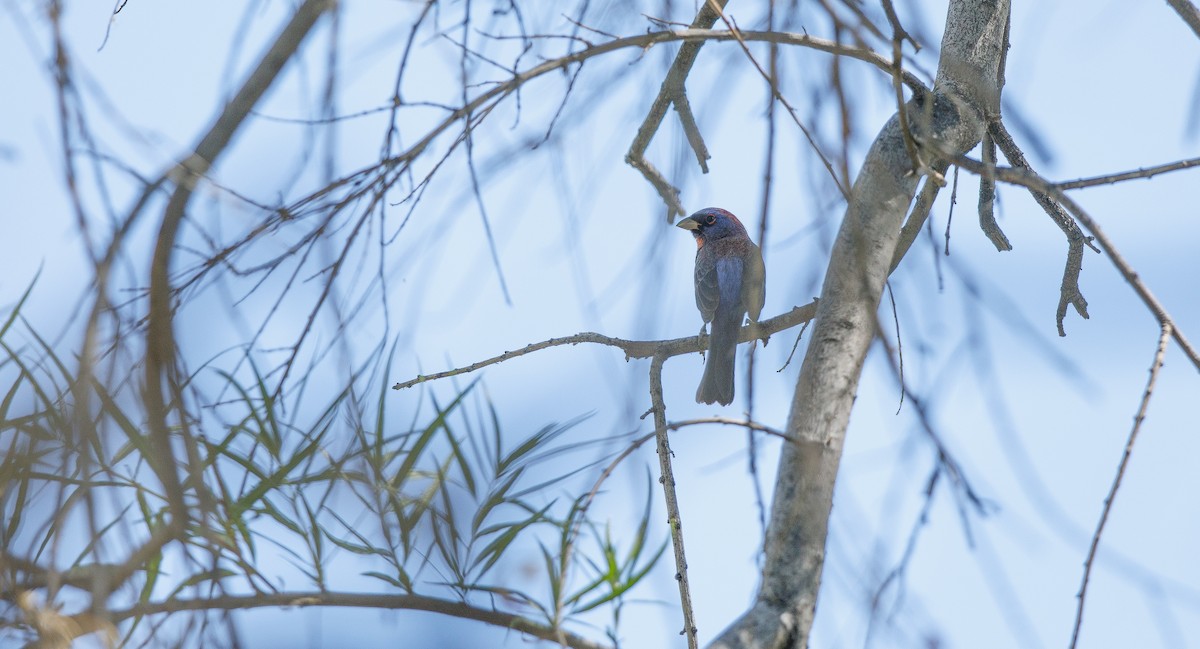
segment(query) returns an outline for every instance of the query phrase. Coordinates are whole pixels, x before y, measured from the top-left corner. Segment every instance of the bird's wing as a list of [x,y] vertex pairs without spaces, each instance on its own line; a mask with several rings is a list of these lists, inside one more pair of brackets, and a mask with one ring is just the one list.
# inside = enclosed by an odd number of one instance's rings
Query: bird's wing
[[730,255],[721,257],[716,261],[714,268],[719,296],[719,303],[716,309],[723,312],[733,310],[739,311],[736,316],[737,323],[740,327],[742,316],[742,291],[745,265],[741,256]]
[[752,320],[757,322],[765,302],[765,267],[760,248],[752,242],[745,256],[745,270],[742,278],[741,295],[743,305]]
[[718,274],[715,264],[705,264],[697,263],[695,277],[695,297],[697,307],[706,323],[713,319],[720,300],[720,293],[718,285]]

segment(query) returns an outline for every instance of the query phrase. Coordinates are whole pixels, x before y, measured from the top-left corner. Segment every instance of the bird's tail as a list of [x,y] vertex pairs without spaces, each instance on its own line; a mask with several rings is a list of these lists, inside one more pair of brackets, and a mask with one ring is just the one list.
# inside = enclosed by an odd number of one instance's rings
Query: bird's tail
[[734,393],[734,375],[737,341],[741,323],[736,320],[724,322],[719,318],[713,320],[708,355],[703,376],[696,393],[697,403],[729,405],[733,401]]

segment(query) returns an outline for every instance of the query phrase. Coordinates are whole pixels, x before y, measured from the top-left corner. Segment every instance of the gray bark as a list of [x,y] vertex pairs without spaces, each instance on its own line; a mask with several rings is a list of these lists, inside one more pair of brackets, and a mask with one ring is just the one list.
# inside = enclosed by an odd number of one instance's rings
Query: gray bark
[[[881,129],[860,171],[830,258],[812,334],[795,391],[786,433],[798,442],[783,445],[767,538],[762,580],[755,604],[719,636],[711,648],[806,648],[815,613],[835,481],[847,427],[865,357],[876,333],[876,315],[904,218],[915,193],[918,177],[906,148],[898,114]],[[907,103],[908,121],[926,166],[933,166],[937,150],[963,155],[980,143],[988,116],[997,114],[1008,0],[950,0],[933,98],[915,98]]]

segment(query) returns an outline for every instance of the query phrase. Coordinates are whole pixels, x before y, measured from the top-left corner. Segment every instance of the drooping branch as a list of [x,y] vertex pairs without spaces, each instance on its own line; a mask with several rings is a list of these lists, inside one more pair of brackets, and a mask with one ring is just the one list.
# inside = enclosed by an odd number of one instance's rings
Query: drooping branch
[[[1074,219],[1064,211],[1063,207],[1046,192],[1035,188],[1029,188],[1035,200],[1067,236],[1068,251],[1060,293],[1060,299],[1056,314],[1056,319],[1059,336],[1066,336],[1064,324],[1068,306],[1073,306],[1081,317],[1088,320],[1087,302],[1083,295],[1078,282],[1082,268],[1083,248],[1086,245],[1095,249],[1089,238],[1085,236]],[[989,134],[1012,165],[1032,173],[1032,167],[1000,119],[992,119],[989,125]],[[995,159],[993,155],[990,165],[986,159],[982,172],[991,182],[995,181]]]
[[[1007,237],[998,225],[995,214],[995,195],[996,189],[994,177],[989,173],[984,173],[980,178],[978,208],[980,228],[994,245],[998,251],[1012,251],[1012,246]],[[983,161],[989,168],[994,168],[996,161],[996,145],[990,134],[985,133],[982,145]],[[1063,308],[1065,314],[1065,304]]]
[[[1200,353],[1180,329],[1178,324],[1141,278],[1137,272],[1116,248],[1114,244],[1097,223],[1081,206],[1063,192],[1060,186],[1043,178],[1028,168],[996,167],[986,171],[993,174],[997,180],[1027,188],[1034,192],[1044,194],[1089,232],[1112,263],[1131,286],[1160,325],[1171,325],[1171,335],[1194,366],[1200,371]],[[964,156],[956,156],[953,163],[974,173],[983,174],[987,168],[980,162]]]

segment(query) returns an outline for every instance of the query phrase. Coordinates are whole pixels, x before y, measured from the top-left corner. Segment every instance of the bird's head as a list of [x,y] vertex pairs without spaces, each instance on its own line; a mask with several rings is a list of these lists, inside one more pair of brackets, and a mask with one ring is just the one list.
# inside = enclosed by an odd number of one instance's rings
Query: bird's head
[[728,211],[720,208],[710,207],[698,211],[677,223],[677,227],[683,228],[691,231],[696,240],[698,247],[702,247],[708,241],[712,241],[731,236],[748,237],[746,230],[737,217]]

